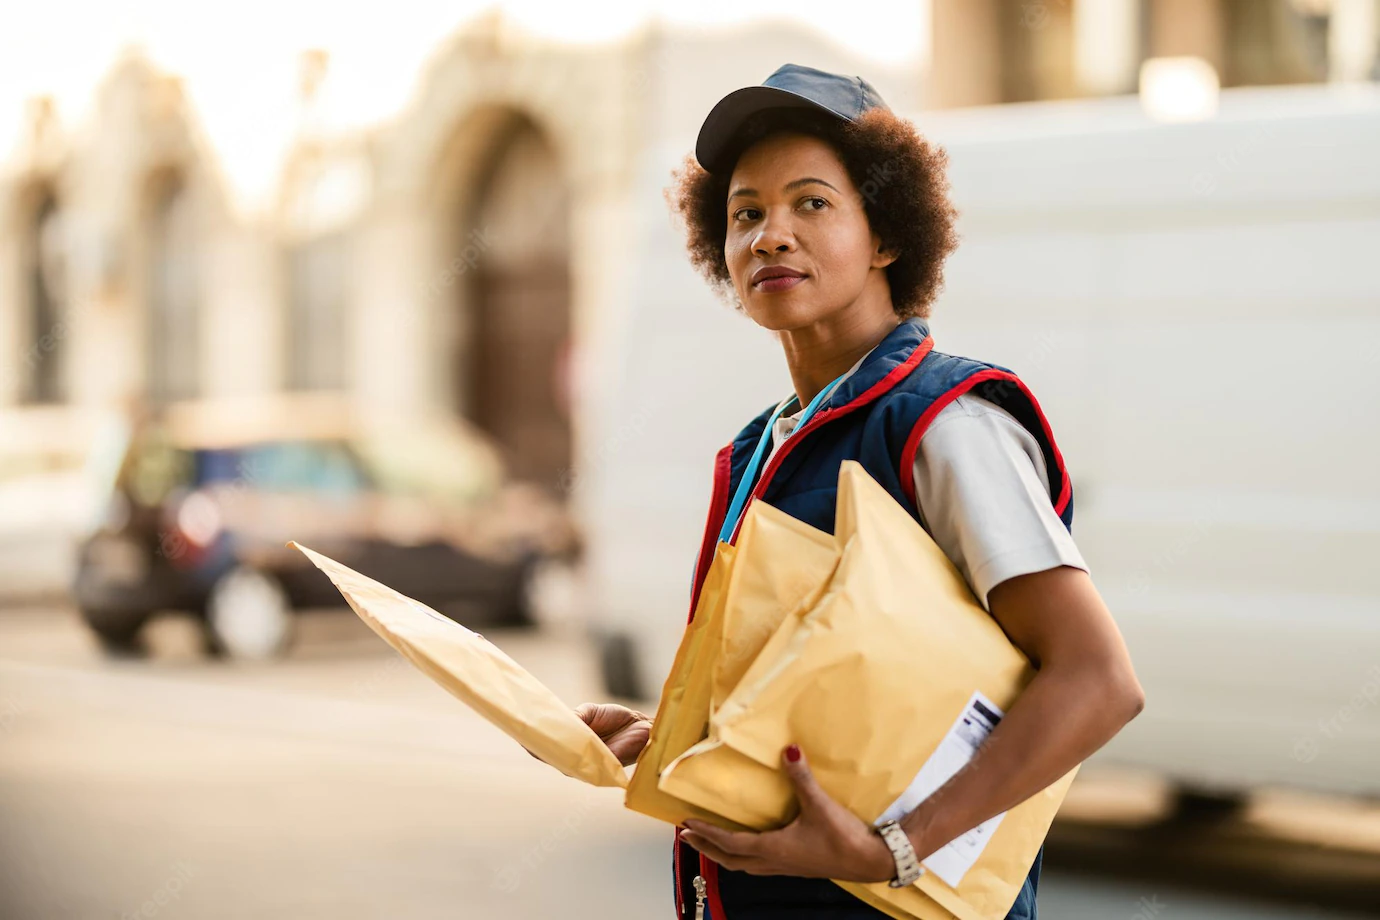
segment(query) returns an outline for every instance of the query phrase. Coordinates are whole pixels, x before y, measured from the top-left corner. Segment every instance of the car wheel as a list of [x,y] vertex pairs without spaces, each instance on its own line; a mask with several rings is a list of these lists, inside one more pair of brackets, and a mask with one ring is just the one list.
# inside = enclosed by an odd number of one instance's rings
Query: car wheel
[[206,621],[209,643],[213,652],[230,658],[244,660],[264,660],[280,656],[289,646],[293,631],[293,615],[287,595],[278,580],[267,574],[246,566],[239,566],[220,577],[212,587],[206,606]]
[[538,608],[538,598],[544,586],[545,566],[541,560],[534,556],[524,560],[517,570],[506,613],[503,619],[506,626],[527,628],[539,625]]
[[91,617],[86,617],[103,653],[114,658],[131,658],[140,657],[146,652],[141,635],[143,621],[113,625],[102,624],[98,625],[91,623]]

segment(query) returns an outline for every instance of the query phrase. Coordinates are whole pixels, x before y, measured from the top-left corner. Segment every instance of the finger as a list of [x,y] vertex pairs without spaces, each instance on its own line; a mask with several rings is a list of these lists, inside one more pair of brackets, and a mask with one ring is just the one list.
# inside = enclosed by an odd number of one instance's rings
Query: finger
[[639,722],[634,724],[629,728],[607,739],[605,743],[623,765],[627,766],[636,761],[641,753],[647,746],[650,735],[650,723]]
[[803,752],[798,745],[792,744],[783,749],[782,761],[786,773],[795,789],[802,811],[809,807],[813,807],[828,798],[827,793],[820,787],[811,770]]
[[760,870],[766,868],[765,860],[728,852],[701,836],[691,831],[684,831],[680,837],[683,841],[721,866],[736,871],[748,871],[753,868]]
[[[828,874],[813,867],[796,864],[788,856],[792,848],[784,845],[784,837],[790,830],[789,826],[780,830],[764,832],[753,836],[760,851],[754,854],[733,853],[700,835],[688,830],[682,833],[682,839],[720,865],[733,870],[755,875],[787,875],[816,878],[828,878]],[[697,821],[701,829],[706,825]]]
[[650,734],[652,723],[644,720],[632,722],[602,736],[606,742],[610,744],[628,739],[641,739],[644,743]]
[[600,738],[604,739],[635,721],[633,714],[626,708],[613,704],[584,703],[574,711]]
[[726,830],[696,819],[687,819],[686,825],[691,831],[723,852],[739,856],[761,856],[760,835],[754,832],[738,832]]
[[627,731],[628,736],[640,747],[645,747],[649,741],[652,728],[652,722],[644,720],[634,723]]

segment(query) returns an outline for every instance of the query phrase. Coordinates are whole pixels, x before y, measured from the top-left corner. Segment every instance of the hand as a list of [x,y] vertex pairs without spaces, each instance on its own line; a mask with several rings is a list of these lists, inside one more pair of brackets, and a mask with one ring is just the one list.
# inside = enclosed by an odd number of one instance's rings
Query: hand
[[815,780],[799,748],[793,744],[783,751],[782,764],[794,787],[800,807],[799,815],[783,828],[762,833],[726,831],[696,819],[687,819],[681,839],[720,865],[754,875],[786,875],[868,883],[891,880],[896,876],[895,862],[883,839],[875,830],[830,797]]
[[625,767],[634,763],[648,742],[653,718],[639,711],[614,704],[585,703],[575,709],[577,715],[595,732]]

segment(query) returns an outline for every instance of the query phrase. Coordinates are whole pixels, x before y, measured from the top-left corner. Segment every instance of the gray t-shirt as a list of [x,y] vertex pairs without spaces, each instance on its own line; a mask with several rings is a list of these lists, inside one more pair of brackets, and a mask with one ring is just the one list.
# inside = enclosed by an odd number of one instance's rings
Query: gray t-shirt
[[[1053,509],[1044,458],[1037,441],[1007,410],[969,392],[941,409],[919,442],[913,468],[915,491],[922,521],[935,541],[962,574],[985,609],[991,588],[1013,577],[1066,565],[1089,570],[1067,529]],[[799,421],[801,411],[778,419],[773,430],[771,456],[777,451]],[[845,378],[858,369],[866,355],[845,374]]]

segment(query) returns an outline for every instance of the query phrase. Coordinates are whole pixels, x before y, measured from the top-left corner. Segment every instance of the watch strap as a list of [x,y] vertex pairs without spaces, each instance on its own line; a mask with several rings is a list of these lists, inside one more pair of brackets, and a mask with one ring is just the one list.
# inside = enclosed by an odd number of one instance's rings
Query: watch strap
[[891,852],[897,868],[897,876],[888,883],[892,888],[902,888],[913,884],[925,872],[906,834],[894,819],[877,826],[877,830]]

